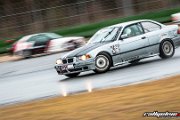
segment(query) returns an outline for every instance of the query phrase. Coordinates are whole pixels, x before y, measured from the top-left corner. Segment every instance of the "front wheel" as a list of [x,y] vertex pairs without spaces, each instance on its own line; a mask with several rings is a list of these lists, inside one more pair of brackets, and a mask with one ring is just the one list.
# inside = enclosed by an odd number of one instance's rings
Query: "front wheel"
[[23,58],[30,58],[32,54],[30,50],[24,50],[22,54]]
[[72,78],[77,76],[81,73],[80,72],[76,73],[73,73],[64,75],[70,78]]
[[167,40],[166,40],[164,41],[160,44],[160,55],[159,56],[163,59],[169,58],[173,56],[175,52],[175,49],[173,44],[171,44],[173,43]]
[[97,55],[97,56],[95,60],[95,68],[94,72],[99,73],[103,73],[109,70],[111,66],[111,59],[109,55],[104,53],[105,54],[101,54]]

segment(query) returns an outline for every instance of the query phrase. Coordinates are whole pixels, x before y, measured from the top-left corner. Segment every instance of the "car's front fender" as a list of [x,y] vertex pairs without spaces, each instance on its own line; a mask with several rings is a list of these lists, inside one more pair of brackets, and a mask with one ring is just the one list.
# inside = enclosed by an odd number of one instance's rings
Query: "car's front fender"
[[113,55],[111,46],[116,43],[113,42],[111,43],[109,43],[101,46],[92,50],[87,54],[91,55],[94,59],[99,53],[103,52],[108,53],[111,57]]

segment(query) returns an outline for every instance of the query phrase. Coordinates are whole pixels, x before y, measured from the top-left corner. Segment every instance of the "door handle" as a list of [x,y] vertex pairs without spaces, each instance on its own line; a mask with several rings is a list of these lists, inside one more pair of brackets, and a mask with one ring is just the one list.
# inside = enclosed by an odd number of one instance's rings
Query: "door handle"
[[146,39],[146,37],[144,36],[140,39]]

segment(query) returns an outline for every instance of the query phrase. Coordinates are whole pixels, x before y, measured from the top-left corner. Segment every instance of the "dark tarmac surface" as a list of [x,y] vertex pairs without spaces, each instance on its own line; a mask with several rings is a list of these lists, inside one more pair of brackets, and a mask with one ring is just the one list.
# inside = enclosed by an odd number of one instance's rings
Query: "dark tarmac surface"
[[16,61],[0,63],[0,105],[12,104],[31,100],[38,99],[55,96],[59,95],[59,96],[63,95],[64,96],[70,94],[88,91],[92,91],[96,89],[100,89],[104,88],[120,86],[157,79],[175,74],[180,74],[180,49],[176,49],[176,52],[173,58],[163,60],[158,57],[149,58],[141,61],[138,65],[126,65],[114,68],[106,73],[100,74],[96,74],[92,71],[81,73],[79,77],[73,78],[68,78],[64,76],[61,76],[57,74],[54,68],[55,61],[59,56],[65,53],[56,54],[45,56],[38,57]]

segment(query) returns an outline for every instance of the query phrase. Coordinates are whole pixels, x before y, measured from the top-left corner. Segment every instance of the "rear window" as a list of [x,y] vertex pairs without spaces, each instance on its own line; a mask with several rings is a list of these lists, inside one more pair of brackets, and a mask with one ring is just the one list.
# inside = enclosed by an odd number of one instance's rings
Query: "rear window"
[[145,33],[154,31],[162,29],[161,28],[161,26],[155,23],[151,22],[141,22],[142,25],[144,29]]

